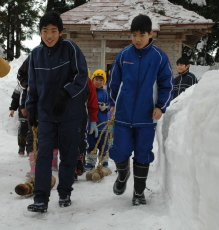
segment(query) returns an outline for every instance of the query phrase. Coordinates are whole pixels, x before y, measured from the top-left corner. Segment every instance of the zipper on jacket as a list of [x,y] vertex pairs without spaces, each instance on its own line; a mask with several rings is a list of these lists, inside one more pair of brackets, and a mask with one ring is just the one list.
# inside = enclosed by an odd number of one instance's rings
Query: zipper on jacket
[[[139,53],[140,62],[139,63],[138,74],[137,89],[135,95],[134,106],[136,103],[136,99],[138,91],[139,86],[138,88],[139,84],[139,76],[141,64],[142,52],[142,50],[140,50]],[[133,118],[135,109],[133,107],[132,113],[131,126],[130,126],[132,129]]]
[[52,55],[51,54],[51,49],[49,49],[48,56]]
[[181,78],[179,83],[178,94],[177,96],[179,96],[180,88],[182,80],[182,76],[181,74]]

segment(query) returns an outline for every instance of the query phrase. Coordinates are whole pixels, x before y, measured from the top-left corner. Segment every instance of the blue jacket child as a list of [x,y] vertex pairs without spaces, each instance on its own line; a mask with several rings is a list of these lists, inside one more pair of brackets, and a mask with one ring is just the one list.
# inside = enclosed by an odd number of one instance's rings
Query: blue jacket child
[[139,15],[132,20],[131,28],[132,44],[121,51],[117,56],[111,70],[109,89],[110,89],[110,101],[111,109],[115,114],[114,137],[113,145],[110,149],[110,156],[115,162],[118,173],[118,177],[113,188],[115,194],[120,195],[124,193],[130,173],[129,166],[129,158],[134,150],[133,164],[134,176],[134,186],[133,205],[146,204],[143,192],[145,188],[149,165],[154,159],[154,155],[152,151],[156,125],[158,120],[166,110],[172,98],[173,90],[173,79],[171,66],[167,56],[164,52],[154,45],[152,39],[152,23],[149,17],[145,15]]
[[[97,125],[108,120],[108,107],[109,101],[108,92],[104,89],[102,88],[103,86],[106,82],[106,74],[104,70],[98,69],[93,74],[91,78],[93,82],[96,89],[97,96],[98,100],[98,108],[99,106],[98,113],[98,120]],[[106,126],[106,124],[102,124],[102,125],[98,127],[98,135],[96,131],[96,133],[88,134],[87,139],[88,145],[89,145],[87,149],[88,153],[86,159],[85,171],[86,170],[90,170],[95,167],[95,166],[97,159],[97,154],[90,155],[89,153],[94,149],[100,134],[105,126]],[[100,153],[102,149],[102,147],[104,143],[104,139],[105,135],[103,134],[98,146],[99,152]],[[108,149],[108,143],[105,144],[104,150],[103,157],[105,157],[107,149]],[[106,167],[108,166],[108,158],[105,158],[107,159],[103,162],[103,166]],[[90,121],[89,125],[93,125],[91,123]]]
[[59,175],[59,183],[57,187],[60,207],[66,207],[72,204],[70,199],[74,178],[74,174],[77,163],[78,151],[83,113],[84,102],[83,101],[83,92],[86,86],[88,77],[86,60],[83,54],[79,48],[73,41],[62,38],[63,25],[62,20],[58,14],[54,12],[50,12],[41,17],[39,25],[42,43],[33,50],[30,56],[29,65],[29,80],[28,84],[29,88],[26,104],[26,107],[29,113],[29,121],[31,126],[38,126],[38,154],[36,164],[34,194],[34,204],[28,205],[28,210],[34,212],[46,212],[48,205],[50,195],[51,177],[51,170],[54,144],[57,136],[58,138],[58,146],[60,154]]

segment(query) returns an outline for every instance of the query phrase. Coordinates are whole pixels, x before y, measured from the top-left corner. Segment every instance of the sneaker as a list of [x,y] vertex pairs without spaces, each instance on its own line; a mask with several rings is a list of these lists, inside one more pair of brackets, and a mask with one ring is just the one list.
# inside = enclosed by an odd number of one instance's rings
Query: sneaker
[[60,195],[59,202],[59,206],[63,208],[63,207],[67,207],[71,205],[71,203],[70,196],[68,195]]
[[84,167],[84,169],[86,172],[91,170],[94,169],[95,166],[89,163],[87,163]]
[[30,177],[35,177],[35,173],[30,171],[31,172],[27,172],[26,175],[26,177],[32,178]]
[[86,171],[89,171],[93,169],[95,167],[97,160],[97,154],[94,154],[90,155],[89,152],[86,156],[86,163],[84,167],[85,172]]
[[48,204],[46,204],[42,202],[41,203],[37,202],[33,204],[32,204],[27,207],[27,210],[31,212],[37,212],[46,213],[48,208]]
[[108,168],[108,162],[103,162],[103,167]]

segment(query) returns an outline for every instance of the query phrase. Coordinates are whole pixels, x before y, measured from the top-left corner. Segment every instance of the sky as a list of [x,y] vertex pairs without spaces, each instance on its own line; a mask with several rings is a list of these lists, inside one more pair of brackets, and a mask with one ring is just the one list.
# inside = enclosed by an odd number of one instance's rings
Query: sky
[[[30,171],[28,156],[18,156],[17,135],[17,128],[19,124],[17,120],[17,112],[14,118],[8,118],[11,95],[17,83],[16,78],[17,70],[27,56],[22,56],[11,62],[11,72],[5,77],[0,79],[0,96],[1,100],[0,121],[0,181],[1,185],[0,194],[1,198],[0,219],[0,229],[9,230],[43,229],[50,230],[66,229],[73,230],[98,230],[102,229],[129,230],[214,230],[219,229],[219,188],[218,179],[219,175],[218,154],[219,144],[218,140],[219,106],[219,70],[208,71],[208,69],[197,66],[192,66],[193,73],[200,76],[199,84],[191,87],[172,102],[166,113],[158,123],[153,151],[155,155],[155,160],[150,166],[145,193],[147,204],[136,207],[132,206],[131,202],[133,190],[132,163],[131,167],[131,174],[125,194],[117,196],[112,192],[113,184],[116,179],[115,166],[112,160],[109,161],[109,166],[112,171],[111,175],[102,179],[99,183],[94,183],[85,179],[85,174],[80,177],[78,182],[74,186],[71,198],[73,203],[70,207],[61,209],[58,205],[58,197],[56,186],[52,189],[48,212],[44,214],[27,212],[27,206],[33,202],[33,197],[24,197],[17,195],[14,191],[15,186],[26,181],[26,172]],[[56,178],[58,184],[58,172],[52,172]]]

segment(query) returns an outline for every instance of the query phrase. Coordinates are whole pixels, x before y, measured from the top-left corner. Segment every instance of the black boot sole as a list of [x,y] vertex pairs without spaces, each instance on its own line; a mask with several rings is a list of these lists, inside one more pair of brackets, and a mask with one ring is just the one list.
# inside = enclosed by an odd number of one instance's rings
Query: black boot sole
[[[126,188],[127,182],[130,176],[130,172],[129,170],[126,178],[126,181],[121,183],[125,183],[124,184],[124,187],[121,189],[117,189],[117,185],[116,187],[117,183],[117,179],[116,182],[114,184],[113,188],[113,192],[117,195],[121,195],[125,192]],[[120,183],[122,182],[118,182]]]
[[27,208],[27,210],[31,212],[35,212],[46,213],[48,208],[47,206],[41,206],[33,205],[29,205]]
[[71,205],[71,201],[66,201],[68,202],[64,201],[59,201],[59,206],[62,208],[67,207]]
[[134,206],[138,206],[142,204],[142,205],[146,205],[146,201],[145,198],[133,198],[132,201],[132,205]]

